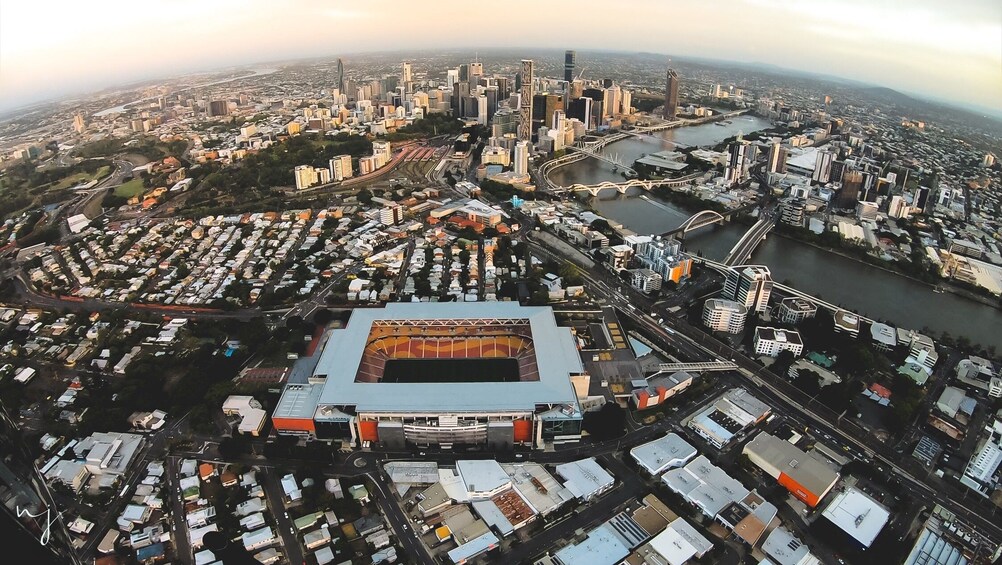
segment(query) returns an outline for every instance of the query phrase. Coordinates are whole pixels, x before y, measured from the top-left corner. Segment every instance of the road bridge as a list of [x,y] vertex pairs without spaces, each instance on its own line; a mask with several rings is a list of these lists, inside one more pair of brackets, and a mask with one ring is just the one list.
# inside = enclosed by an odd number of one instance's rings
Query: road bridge
[[743,109],[721,114],[693,119],[680,119],[668,121],[662,120],[646,125],[641,125],[625,131],[632,135],[646,134],[667,129],[672,129],[677,127],[690,126],[724,120],[741,115],[750,111],[750,109]]
[[731,266],[743,263],[749,260],[754,250],[772,229],[776,223],[776,218],[772,216],[765,216],[757,221],[738,241],[724,259],[724,264]]

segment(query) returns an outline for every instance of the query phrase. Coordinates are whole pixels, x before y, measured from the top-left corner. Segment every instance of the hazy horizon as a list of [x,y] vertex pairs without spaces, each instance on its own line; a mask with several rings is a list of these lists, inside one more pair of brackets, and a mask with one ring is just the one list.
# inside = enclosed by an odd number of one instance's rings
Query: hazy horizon
[[[594,17],[609,5],[591,0],[542,4],[513,0],[504,4],[506,11],[450,0],[438,2],[435,10],[411,13],[403,2],[388,2],[386,7],[340,7],[316,0],[302,0],[272,4],[257,0],[221,0],[207,5],[193,0],[128,2],[112,0],[99,5],[71,2],[2,4],[0,17],[0,112],[46,100],[84,94],[130,83],[234,66],[372,52],[533,48],[665,53],[680,57],[769,66],[867,83],[978,111],[1002,114],[1002,4],[991,0],[971,0],[958,10],[931,0],[915,0],[902,9],[891,0],[876,1],[774,0],[637,0],[616,8],[615,17]],[[37,32],[37,21],[44,21],[46,34]],[[519,27],[520,13],[529,19]]]

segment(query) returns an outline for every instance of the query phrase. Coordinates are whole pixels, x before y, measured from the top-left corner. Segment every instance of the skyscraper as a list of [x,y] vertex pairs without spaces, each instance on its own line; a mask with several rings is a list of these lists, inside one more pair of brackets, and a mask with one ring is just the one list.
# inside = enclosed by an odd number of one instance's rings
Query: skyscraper
[[611,117],[619,113],[621,104],[621,92],[618,85],[613,85],[605,89],[603,102],[604,114],[606,116]]
[[412,68],[410,61],[404,61],[402,64],[402,69],[401,80],[404,85],[413,81]]
[[515,173],[523,175],[528,174],[529,148],[529,143],[526,141],[520,141],[515,145],[514,154],[513,169]]
[[783,148],[780,141],[776,138],[770,146],[768,157],[768,172],[781,174],[786,173],[787,168],[786,164],[788,153],[785,148]]
[[534,62],[531,60],[521,60],[521,67],[520,117],[518,133],[518,139],[525,141],[531,141],[533,111],[532,113],[533,95],[533,72]]
[[580,97],[570,102],[566,116],[580,120],[583,123],[586,130],[592,129],[591,120],[593,99],[587,97]]
[[679,77],[676,71],[670,68],[667,70],[665,101],[663,116],[665,120],[675,120],[677,113],[679,82]]
[[821,151],[817,153],[815,168],[812,175],[812,179],[815,183],[824,184],[829,183],[832,164],[835,159],[836,155],[834,152],[828,151]]
[[341,95],[346,93],[345,87],[344,76],[344,68],[343,64],[342,59],[338,58],[336,70],[338,90]]
[[479,62],[474,62],[469,64],[469,82],[476,83],[478,79],[484,75],[483,67],[483,63]]
[[750,160],[749,151],[749,142],[744,140],[739,139],[731,144],[728,150],[729,154],[728,164],[725,171],[725,177],[729,185],[733,185],[741,182],[747,178],[748,165]]
[[574,73],[576,62],[576,52],[573,50],[568,50],[565,52],[564,69],[564,80],[571,83],[574,79]]
[[863,174],[859,171],[851,170],[844,173],[842,181],[842,186],[838,193],[837,202],[837,207],[847,209],[853,209],[859,200],[860,190],[862,186],[863,178]]

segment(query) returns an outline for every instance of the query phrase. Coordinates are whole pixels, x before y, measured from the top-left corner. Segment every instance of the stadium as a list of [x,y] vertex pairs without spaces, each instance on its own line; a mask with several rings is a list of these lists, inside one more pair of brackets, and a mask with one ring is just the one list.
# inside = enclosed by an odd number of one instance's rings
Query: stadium
[[498,449],[524,444],[537,447],[579,441],[582,415],[578,397],[587,394],[588,383],[571,330],[557,326],[550,307],[521,307],[517,303],[499,302],[495,303],[393,303],[382,309],[355,309],[346,327],[330,331],[309,381],[287,384],[272,416],[277,433],[305,435],[318,439],[352,445],[379,445],[392,448],[411,446],[485,446]]

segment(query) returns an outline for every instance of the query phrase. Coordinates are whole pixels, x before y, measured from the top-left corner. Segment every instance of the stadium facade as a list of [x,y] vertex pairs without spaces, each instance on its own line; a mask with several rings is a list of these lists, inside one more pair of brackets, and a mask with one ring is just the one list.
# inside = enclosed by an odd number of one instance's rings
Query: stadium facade
[[392,303],[381,309],[355,309],[346,327],[330,331],[308,383],[288,383],[271,417],[277,432],[355,446],[378,445],[392,449],[408,446],[480,446],[497,450],[520,445],[539,447],[580,441],[582,412],[579,400],[586,397],[589,383],[571,329],[557,326],[550,307],[525,307],[509,302],[489,303]]

